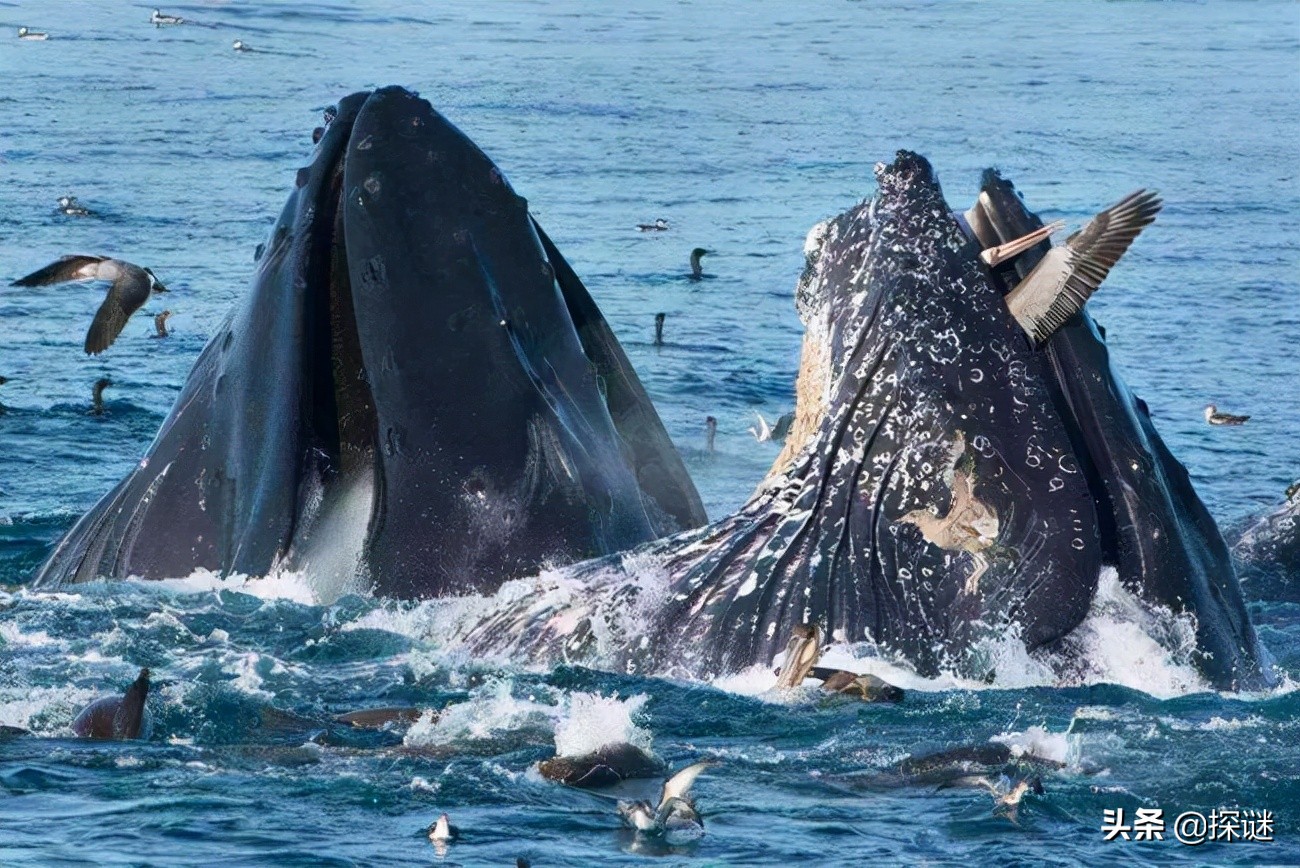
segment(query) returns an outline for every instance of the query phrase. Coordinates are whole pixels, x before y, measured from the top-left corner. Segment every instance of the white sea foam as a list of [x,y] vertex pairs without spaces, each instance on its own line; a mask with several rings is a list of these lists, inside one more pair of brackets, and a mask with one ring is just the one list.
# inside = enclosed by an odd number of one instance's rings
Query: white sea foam
[[510,681],[506,679],[494,679],[472,694],[469,700],[448,706],[436,719],[431,712],[427,712],[409,728],[404,738],[404,744],[415,747],[432,747],[487,740],[520,730],[549,730],[557,712],[555,707],[537,702],[533,697],[519,699],[512,695]]
[[1078,757],[1077,740],[1067,732],[1058,733],[1049,731],[1043,726],[1036,725],[1019,732],[1014,731],[1006,732],[993,736],[991,740],[1005,745],[1010,748],[1013,756],[1030,755],[1055,761],[1067,765],[1076,765]]
[[653,737],[650,731],[637,725],[635,720],[648,700],[647,695],[639,694],[622,701],[617,696],[607,697],[600,694],[579,692],[566,696],[560,705],[560,715],[555,727],[555,743],[557,756],[579,756],[594,751],[607,744],[627,742],[647,752],[651,750]]

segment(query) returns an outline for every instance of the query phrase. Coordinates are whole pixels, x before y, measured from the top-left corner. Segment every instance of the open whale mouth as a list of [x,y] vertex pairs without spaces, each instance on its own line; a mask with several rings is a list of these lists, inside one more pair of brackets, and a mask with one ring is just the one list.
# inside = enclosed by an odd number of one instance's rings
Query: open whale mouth
[[52,583],[106,576],[172,577],[199,568],[261,576],[276,565],[306,570],[323,598],[368,587],[388,596],[423,597],[487,590],[544,566],[608,554],[705,521],[702,504],[654,409],[592,298],[490,158],[424,100],[402,88],[387,88],[342,99],[317,136],[312,162],[297,171],[295,188],[258,257],[258,272],[248,298],[206,347],[144,462],[75,526],[45,564],[37,581]]

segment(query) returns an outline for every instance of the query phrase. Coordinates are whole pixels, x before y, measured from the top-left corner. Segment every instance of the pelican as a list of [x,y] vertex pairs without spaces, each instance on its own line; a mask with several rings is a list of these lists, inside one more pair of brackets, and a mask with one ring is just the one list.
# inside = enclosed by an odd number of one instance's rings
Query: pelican
[[87,333],[84,347],[87,354],[99,354],[109,347],[117,338],[130,316],[146,302],[152,293],[168,291],[149,269],[121,260],[97,256],[74,255],[63,257],[47,266],[13,282],[12,286],[25,287],[44,286],[76,281],[101,280],[113,281]]
[[[1033,270],[1006,295],[1005,301],[1012,314],[1035,343],[1044,342],[1086,303],[1141,231],[1154,220],[1163,203],[1155,191],[1137,190],[1098,214],[1084,227],[1070,236],[1063,245],[1051,248]],[[982,251],[981,258],[991,266],[1006,261],[1049,237],[1061,224],[1051,224],[1010,242]],[[965,215],[969,221],[978,207]]]
[[1244,425],[1251,417],[1248,415],[1237,415],[1219,412],[1215,404],[1208,404],[1204,410],[1204,417],[1206,422],[1211,425]]

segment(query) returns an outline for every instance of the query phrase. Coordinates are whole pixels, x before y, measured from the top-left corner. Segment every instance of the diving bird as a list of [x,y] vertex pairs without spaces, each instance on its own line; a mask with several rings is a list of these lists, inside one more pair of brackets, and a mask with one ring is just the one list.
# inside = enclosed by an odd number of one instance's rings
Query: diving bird
[[31,41],[43,41],[48,39],[48,33],[32,31],[26,27],[19,27],[17,33],[19,39]]
[[657,806],[643,800],[630,801],[620,800],[617,805],[619,816],[632,828],[643,834],[679,841],[692,840],[704,834],[703,821],[688,794],[690,788],[698,776],[707,769],[720,764],[714,760],[706,760],[684,767],[664,783]]
[[76,196],[67,195],[59,197],[58,202],[58,212],[67,216],[91,216],[92,212],[80,204]]
[[1244,425],[1251,417],[1248,415],[1237,415],[1219,412],[1215,404],[1208,404],[1204,410],[1204,417],[1207,423],[1211,425]]
[[176,25],[183,24],[185,19],[181,17],[163,14],[158,8],[152,10],[150,21],[156,27],[160,27],[166,25]]
[[[1137,190],[1098,214],[1084,227],[1070,236],[1063,245],[1052,248],[1029,274],[1005,296],[1005,301],[1011,313],[1034,342],[1041,343],[1083,307],[1144,227],[1153,222],[1163,203],[1155,191]],[[984,251],[982,257],[1000,262],[1036,244],[1055,230],[1048,226],[1006,244]]]
[[93,702],[79,713],[72,723],[72,728],[77,737],[122,740],[126,739],[147,738],[150,722],[145,706],[150,684],[150,669],[144,668],[123,696],[102,698]]
[[110,280],[112,284],[88,331],[84,346],[85,352],[92,355],[101,353],[115,341],[131,315],[145,303],[152,293],[168,291],[150,270],[122,260],[103,257],[73,255],[63,257],[55,262],[14,282],[13,286],[32,287],[87,280]]
[[655,346],[663,346],[663,332],[666,314],[661,312],[655,315],[655,334],[653,344]]
[[155,334],[150,337],[157,338],[165,338],[169,336],[170,332],[166,324],[167,320],[172,316],[171,310],[165,310],[154,316]]
[[107,378],[100,378],[94,385],[93,390],[91,415],[102,415],[104,410],[103,397],[103,393],[105,389],[113,385],[112,381]]
[[668,222],[662,218],[658,218],[651,224],[637,224],[637,230],[643,232],[657,232],[666,231],[670,228]]
[[713,452],[717,428],[717,421],[715,417],[711,416],[707,416],[705,421],[706,429],[706,448],[709,453]]
[[239,52],[250,52],[255,50],[240,40],[239,39],[235,39],[232,46],[234,51]]
[[779,442],[784,441],[792,425],[795,414],[791,411],[780,416],[771,426],[761,413],[756,413],[758,426],[752,426],[747,430],[760,442],[772,441]]
[[690,256],[690,262],[691,272],[690,279],[698,281],[704,277],[701,264],[701,258],[710,253],[707,249],[697,247],[692,250]]

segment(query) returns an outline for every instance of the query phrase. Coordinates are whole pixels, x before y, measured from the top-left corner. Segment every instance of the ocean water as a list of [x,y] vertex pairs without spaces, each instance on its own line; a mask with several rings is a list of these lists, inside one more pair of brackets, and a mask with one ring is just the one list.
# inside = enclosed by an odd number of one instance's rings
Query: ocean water
[[[955,863],[1297,863],[1300,850],[1300,605],[1255,602],[1250,609],[1285,678],[1278,691],[1249,697],[1205,692],[1192,671],[1101,609],[1090,623],[1094,659],[1077,685],[1051,685],[1009,646],[993,686],[932,680],[880,667],[911,692],[890,708],[769,694],[770,674],[700,685],[567,668],[535,673],[440,647],[438,607],[352,597],[320,606],[301,575],[86,585],[69,594],[36,594],[22,587],[55,539],[141,457],[207,338],[252,278],[253,254],[306,160],[323,108],[355,89],[398,83],[419,90],[494,158],[592,290],[654,400],[715,518],[742,503],[779,450],[747,433],[757,411],[771,418],[791,408],[801,329],[791,299],[807,228],[872,193],[871,164],[906,146],[930,157],[955,208],[973,199],[982,167],[998,165],[1042,216],[1079,223],[1132,188],[1159,187],[1167,205],[1091,303],[1121,369],[1225,530],[1277,504],[1300,471],[1299,252],[1292,222],[1300,210],[1300,6],[1290,2],[932,3],[912,2],[583,4],[574,2],[385,3],[193,3],[164,9],[192,23],[154,29],[146,5],[0,1],[0,281],[6,283],[68,252],[115,254],[151,266],[170,289],[173,337],[154,341],[144,312],[100,358],[80,351],[101,290],[75,285],[31,291],[0,287],[0,476],[0,721],[35,735],[0,741],[0,864],[514,864],[589,864]],[[689,847],[657,847],[621,829],[610,799],[549,784],[529,769],[560,745],[594,747],[613,736],[639,739],[675,767],[708,755],[724,760],[695,785],[708,833]],[[1012,822],[980,790],[882,785],[875,775],[906,755],[996,738],[1063,762]],[[156,672],[151,741],[115,744],[71,741],[70,719],[91,698],[124,689],[142,665]],[[1222,808],[1273,811],[1276,842],[1184,845],[1172,839],[1175,815]],[[333,712],[391,703],[449,710],[402,733],[345,734],[321,723]],[[1162,807],[1171,826],[1163,841],[1102,842],[1103,810]],[[1242,429],[1208,428],[1199,414],[1207,401],[1255,417]],[[423,831],[444,810],[462,830],[461,839],[438,853]],[[106,415],[87,416],[92,382],[111,377]],[[55,198],[73,193],[96,217],[56,215]],[[708,247],[703,282],[685,280],[689,250]],[[719,418],[717,451],[704,451],[704,416]],[[667,313],[666,346],[651,346],[655,312]],[[671,231],[641,234],[634,225],[665,217]],[[15,39],[22,25],[51,34],[43,43]]]

